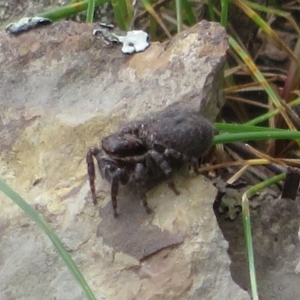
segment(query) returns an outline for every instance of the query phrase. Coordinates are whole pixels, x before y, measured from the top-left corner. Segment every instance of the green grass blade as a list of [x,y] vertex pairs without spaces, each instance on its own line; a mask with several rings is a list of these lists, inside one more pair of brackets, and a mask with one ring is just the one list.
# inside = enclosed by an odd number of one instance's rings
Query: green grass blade
[[[65,18],[78,13],[87,9],[89,1],[84,1],[76,3],[75,3],[65,6],[60,7],[55,9],[38,14],[38,16],[50,19],[53,22],[57,21],[61,19],[65,19]],[[99,5],[106,3],[109,0],[94,0],[96,6]]]
[[243,222],[245,239],[247,252],[248,260],[249,273],[250,277],[250,281],[252,297],[253,300],[258,300],[258,294],[256,276],[255,267],[254,256],[253,245],[251,227],[251,225],[249,203],[246,192],[245,194],[244,192],[242,199],[242,208]]
[[244,1],[240,0],[232,0],[233,3],[243,10],[246,15],[250,18],[268,35],[273,38],[286,53],[294,60],[297,65],[300,65],[300,62],[291,49],[284,44],[284,43],[275,31],[254,11],[248,6],[246,5]]
[[141,0],[141,2],[143,5],[146,11],[153,17],[163,30],[169,39],[173,38],[169,30],[163,22],[159,15],[156,12],[153,8],[149,0]]
[[273,14],[287,19],[293,26],[293,27],[297,32],[299,36],[300,34],[300,30],[298,25],[295,21],[290,13],[275,8],[270,6],[269,4],[268,6],[257,4],[259,3],[243,0],[243,3],[250,8],[254,9],[258,11],[264,12],[269,14]]
[[149,16],[149,35],[151,36],[151,40],[156,41],[158,39],[157,36],[157,26],[158,28],[157,24],[158,24],[155,19],[151,16]]
[[246,191],[247,195],[247,197],[250,197],[254,195],[264,189],[285,179],[286,177],[286,173],[281,173],[281,174],[274,176],[255,185],[250,188]]
[[[279,109],[275,109],[273,110],[268,112],[262,115],[258,116],[258,117],[247,122],[244,124],[250,125],[254,125],[259,124],[275,116],[280,113]],[[300,97],[287,104],[291,107],[295,107],[294,106],[300,105]]]
[[285,129],[275,128],[266,127],[258,126],[253,126],[241,124],[237,124],[219,123],[214,123],[215,128],[220,132],[232,133],[236,133],[255,132],[260,132],[279,131],[286,131]]
[[252,299],[257,300],[259,299],[258,295],[255,269],[254,256],[252,236],[251,227],[250,215],[249,202],[248,198],[254,195],[267,187],[277,183],[285,179],[287,174],[283,173],[266,180],[252,187],[245,192],[242,197],[242,207],[243,221],[245,238],[248,257],[248,261],[250,278],[251,289],[252,295]]
[[131,1],[121,0],[111,0],[111,3],[113,7],[114,12],[114,16],[118,26],[121,30],[127,31],[131,24],[133,16],[133,8],[131,4]]
[[265,90],[271,99],[275,106],[280,108],[281,106],[280,101],[278,96],[275,92],[271,87],[269,83],[268,83],[263,75],[259,70],[250,57],[239,45],[235,40],[233,37],[229,36],[228,41],[230,45],[245,63],[253,75]]
[[217,21],[216,16],[214,10],[214,5],[213,0],[208,0],[207,3],[208,7],[208,11],[210,18],[211,21]]
[[255,140],[281,139],[291,139],[293,140],[300,139],[300,132],[296,131],[282,130],[270,130],[266,132],[254,132],[234,133],[222,134],[214,136],[213,144],[222,144],[236,142]]
[[14,201],[34,222],[45,232],[52,242],[63,260],[76,280],[80,285],[88,300],[96,300],[96,298],[76,265],[62,243],[54,232],[50,228],[46,222],[41,217],[36,210],[35,210],[28,204],[26,202],[22,197],[13,190],[5,183],[0,179],[0,189],[3,193]]
[[176,10],[177,27],[177,32],[181,32],[182,30],[182,15],[181,0],[175,0]]
[[192,8],[191,3],[187,0],[181,0],[182,8],[183,11],[185,15],[185,20],[189,26],[196,24],[197,20]]
[[87,23],[92,23],[93,21],[95,6],[95,0],[89,0],[87,11],[87,15],[86,20]]
[[229,3],[228,2],[230,1],[226,0],[221,0],[221,22],[220,22],[222,26],[226,28],[227,27],[228,13],[228,7]]
[[279,109],[280,112],[286,123],[291,129],[295,129],[293,125],[290,121],[284,109],[281,104],[280,99],[276,92],[272,89],[270,85],[254,63],[250,57],[239,45],[235,40],[235,39],[230,36],[229,35],[228,40],[228,41],[230,45],[236,52],[245,63],[250,70],[253,75],[261,85],[266,92],[276,108]]

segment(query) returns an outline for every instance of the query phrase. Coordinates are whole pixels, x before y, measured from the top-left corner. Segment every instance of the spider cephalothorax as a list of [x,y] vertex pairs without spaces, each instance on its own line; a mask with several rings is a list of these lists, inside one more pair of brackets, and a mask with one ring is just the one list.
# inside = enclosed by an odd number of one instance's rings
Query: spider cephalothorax
[[102,148],[91,148],[88,152],[86,157],[90,187],[94,204],[97,203],[95,188],[95,171],[94,167],[93,156],[96,158],[101,176],[111,182],[111,195],[114,217],[118,216],[117,207],[117,202],[118,188],[120,183],[124,185],[130,182],[136,187],[143,204],[147,212],[151,212],[146,199],[146,192],[161,182],[166,181],[175,193],[178,194],[171,177],[174,172],[185,163],[191,164],[195,172],[197,172],[198,164],[198,160],[211,145],[212,143],[214,131],[211,123],[197,112],[189,109],[168,108],[160,112],[155,113],[140,120],[130,122],[124,125],[116,132],[103,138],[101,142]]

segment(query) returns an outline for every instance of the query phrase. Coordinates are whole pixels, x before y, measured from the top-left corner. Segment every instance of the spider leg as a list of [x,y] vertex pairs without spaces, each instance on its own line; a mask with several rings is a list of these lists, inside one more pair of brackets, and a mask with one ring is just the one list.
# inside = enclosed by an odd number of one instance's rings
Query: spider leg
[[181,153],[173,149],[167,148],[169,149],[165,149],[164,154],[167,157],[171,157],[181,161],[185,163],[189,163],[191,166],[193,170],[196,175],[199,175],[199,170],[198,172],[199,167],[199,163],[197,158],[190,158],[184,154]]
[[187,156],[186,155],[171,148],[167,148],[161,144],[155,143],[154,146],[154,152],[156,152],[165,162],[166,160],[166,158],[170,158],[180,163],[186,163],[184,162],[191,163],[191,159]]
[[145,166],[141,163],[137,163],[136,168],[135,166],[134,174],[136,182],[137,182],[138,192],[141,199],[141,201],[147,213],[150,214],[152,213],[152,209],[148,206],[147,199],[146,195],[144,191],[142,191],[142,183],[141,185],[142,180],[146,175],[147,177]]
[[163,155],[158,152],[154,150],[149,150],[148,152],[151,157],[157,164],[164,173],[166,176],[170,176],[172,172],[172,170],[170,166],[163,156]]
[[167,157],[172,157],[183,162],[189,162],[190,160],[187,156],[173,149],[167,148],[166,150],[165,148],[164,155]]
[[113,175],[111,186],[111,198],[113,210],[114,215],[115,219],[119,215],[117,211],[117,198],[119,187],[119,180],[116,174],[114,177]]
[[115,218],[119,216],[117,209],[117,197],[119,189],[119,183],[123,184],[123,185],[127,183],[129,179],[129,177],[125,169],[118,168],[113,172],[112,176],[111,187],[111,198],[114,216]]
[[193,170],[196,175],[199,175],[200,174],[199,169],[199,162],[197,158],[192,158],[191,161],[191,165]]
[[95,169],[94,164],[93,157],[94,155],[96,157],[100,152],[101,151],[97,148],[91,148],[88,152],[86,156],[87,169],[88,171],[89,183],[91,191],[93,202],[96,206],[97,202],[97,201],[95,189]]
[[117,167],[116,163],[113,159],[105,158],[101,157],[102,149],[92,147],[88,152],[86,156],[87,167],[88,171],[89,181],[93,202],[96,206],[97,200],[95,188],[95,169],[93,157],[94,156],[97,162],[102,177],[106,178],[111,181],[111,198],[113,209],[114,217],[118,217],[117,206],[117,197],[119,189],[119,183],[125,184],[129,181],[129,176],[125,169],[119,168]]
[[144,207],[147,213],[147,214],[151,214],[153,212],[151,208],[148,206],[146,194],[144,193],[140,193],[141,200]]
[[[172,179],[169,178],[171,176],[172,172],[172,170],[168,162],[165,160],[164,155],[160,154],[160,153],[154,150],[150,150],[149,153],[149,154],[154,161],[158,164],[160,168],[164,173],[168,179],[167,183],[169,188],[177,195],[181,194],[180,193],[176,188],[175,184]],[[172,150],[172,157],[179,159],[182,155],[178,152],[170,149],[171,152]],[[164,152],[164,154],[167,150],[167,148]],[[167,154],[169,155],[168,151]]]
[[172,181],[174,180],[169,180],[167,183],[169,188],[176,194],[174,195],[178,195],[176,196],[180,195],[180,193],[176,187],[174,182]]

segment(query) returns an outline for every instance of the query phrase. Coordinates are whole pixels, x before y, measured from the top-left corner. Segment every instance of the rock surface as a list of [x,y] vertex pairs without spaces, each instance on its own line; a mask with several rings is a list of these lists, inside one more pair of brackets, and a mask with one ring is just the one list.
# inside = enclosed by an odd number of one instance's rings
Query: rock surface
[[[208,180],[203,177],[187,178],[183,172],[176,175],[175,182],[181,194],[177,197],[163,184],[148,193],[148,204],[155,210],[155,214],[148,216],[135,198],[124,192],[120,197],[120,219],[113,219],[108,183],[97,179],[97,192],[99,196],[99,204],[97,209],[92,205],[86,174],[85,155],[89,147],[96,145],[102,137],[114,131],[118,125],[152,111],[156,111],[174,103],[200,110],[213,120],[222,102],[219,85],[221,71],[227,47],[226,33],[218,24],[202,22],[189,30],[178,35],[168,44],[153,43],[145,52],[131,56],[124,56],[118,46],[105,46],[103,41],[92,36],[93,25],[62,22],[14,37],[0,32],[0,136],[1,144],[0,161],[1,177],[39,211],[55,231],[69,250],[98,299],[249,299],[249,295],[232,281],[229,270],[230,261],[226,252],[227,244],[218,228],[212,207],[216,192]],[[57,254],[48,238],[8,199],[1,194],[0,231],[0,299],[83,299],[82,292]]]

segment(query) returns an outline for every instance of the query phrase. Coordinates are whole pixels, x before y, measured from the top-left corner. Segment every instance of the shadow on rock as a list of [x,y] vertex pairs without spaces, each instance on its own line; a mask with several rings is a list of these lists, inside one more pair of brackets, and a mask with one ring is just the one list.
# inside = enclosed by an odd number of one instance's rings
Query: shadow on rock
[[180,244],[184,241],[184,234],[181,232],[171,232],[161,229],[155,225],[152,225],[153,215],[147,215],[143,206],[139,204],[139,199],[134,195],[122,195],[122,199],[118,202],[119,206],[120,215],[117,219],[113,217],[111,201],[104,207],[99,209],[99,213],[102,218],[102,220],[98,226],[97,235],[102,237],[105,244],[118,251],[123,252],[139,260],[142,260],[151,255],[159,251],[168,247]]

